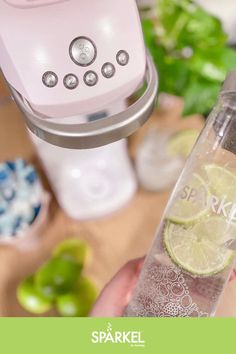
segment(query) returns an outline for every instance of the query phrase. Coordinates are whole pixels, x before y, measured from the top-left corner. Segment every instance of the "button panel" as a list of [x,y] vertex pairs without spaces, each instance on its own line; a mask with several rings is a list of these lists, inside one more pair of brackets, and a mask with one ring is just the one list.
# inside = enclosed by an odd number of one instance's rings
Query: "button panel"
[[51,71],[46,71],[48,72],[45,72],[42,78],[42,80],[45,86],[49,88],[52,88],[56,86],[58,82],[58,78],[56,74],[55,73]]
[[72,90],[76,88],[78,86],[79,82],[79,81],[76,75],[72,74],[67,74],[64,78],[63,82],[65,87],[68,89]]
[[97,76],[96,72],[92,71],[89,71],[85,73],[84,77],[84,81],[86,85],[91,87],[96,85],[98,81],[98,74]]
[[[96,48],[92,41],[85,37],[78,37],[71,43],[70,50],[71,57],[74,62],[81,66],[86,66],[91,65],[91,63],[95,61],[97,54]],[[76,74],[70,73],[65,75],[63,81],[64,87],[69,90],[73,90],[77,88],[79,84],[79,79]],[[55,87],[58,83],[58,77],[56,73],[52,71],[48,71],[43,74],[42,78],[43,84],[47,87],[51,88]],[[99,78],[97,73],[93,70],[89,70],[84,74],[83,79],[85,85],[91,87],[95,86],[98,82]],[[101,72],[104,78],[107,79],[114,77],[117,69],[114,64],[110,62],[105,62],[101,68]],[[121,66],[126,66],[129,62],[130,57],[128,53],[124,50],[120,50],[116,55],[116,59],[117,63]],[[78,61],[74,61],[76,57]]]
[[85,67],[90,65],[95,61],[97,54],[97,50],[95,44],[89,39],[85,37],[78,37],[72,41],[69,51],[71,59],[73,60],[75,64]]

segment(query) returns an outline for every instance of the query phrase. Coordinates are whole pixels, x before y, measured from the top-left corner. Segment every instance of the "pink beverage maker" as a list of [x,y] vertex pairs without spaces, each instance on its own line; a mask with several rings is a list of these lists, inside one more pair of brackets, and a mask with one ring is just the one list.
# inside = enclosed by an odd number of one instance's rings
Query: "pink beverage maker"
[[[124,139],[136,131],[150,116],[155,105],[158,85],[158,79],[154,64],[145,49],[138,9],[135,0],[101,0],[97,1],[67,0],[0,0],[0,67],[18,106],[24,114],[25,121],[32,135],[53,186],[56,178],[62,178],[63,172],[70,176],[69,169],[73,170],[73,179],[59,183],[54,189],[62,207],[66,208],[60,193],[66,183],[70,185],[71,195],[75,194],[77,186],[79,191],[76,200],[83,200],[83,209],[90,205],[93,211],[86,214],[68,212],[71,216],[79,219],[100,216],[121,206],[135,190],[136,183],[130,163],[127,159],[127,154]],[[105,189],[110,191],[105,197],[103,192],[91,199],[81,195],[84,189],[79,186],[86,178],[88,172],[82,173],[84,168],[88,168],[89,155],[98,153],[89,166],[90,174],[94,176],[91,183],[96,185],[96,169],[92,172],[91,164],[100,159],[100,155],[110,149],[110,153],[105,153],[106,157],[98,162],[101,182],[104,186],[104,177],[112,183],[115,174],[118,185]],[[127,189],[127,197],[116,203],[115,191],[120,189],[129,180],[130,185]],[[126,100],[136,92],[146,82],[144,94],[129,107]],[[81,158],[71,161],[71,166],[66,166],[66,161],[71,160],[69,156],[76,156],[76,150]],[[106,203],[105,209],[96,214],[96,204]],[[122,178],[122,159],[125,159],[126,179]],[[119,155],[118,165],[111,164]],[[67,206],[71,197],[68,192]],[[99,190],[99,182],[94,190]],[[103,199],[99,199],[99,195],[103,195]],[[48,145],[49,153],[45,152]],[[56,174],[50,173],[51,168]],[[76,210],[76,204],[71,209]]]

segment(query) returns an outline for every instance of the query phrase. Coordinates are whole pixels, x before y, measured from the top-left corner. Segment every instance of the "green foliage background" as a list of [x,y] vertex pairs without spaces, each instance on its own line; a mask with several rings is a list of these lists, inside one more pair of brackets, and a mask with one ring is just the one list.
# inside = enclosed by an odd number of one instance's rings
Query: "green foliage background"
[[236,67],[236,51],[227,45],[227,36],[223,30],[220,20],[209,14],[191,0],[156,0],[156,6],[157,14],[156,18],[150,19],[143,19],[143,27],[146,43],[153,57],[159,73],[160,79],[160,91],[183,97],[185,104],[183,114],[185,116],[196,113],[207,114],[216,102],[218,93],[222,82],[225,79],[226,73]]

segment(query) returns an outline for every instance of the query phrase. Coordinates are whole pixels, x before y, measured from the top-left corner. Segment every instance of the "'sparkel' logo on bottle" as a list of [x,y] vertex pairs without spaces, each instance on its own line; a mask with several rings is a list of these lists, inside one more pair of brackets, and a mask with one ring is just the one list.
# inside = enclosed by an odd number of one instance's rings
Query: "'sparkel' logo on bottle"
[[214,195],[210,195],[210,194],[206,196],[205,192],[200,189],[196,189],[191,187],[187,185],[185,185],[185,186],[181,191],[179,195],[179,198],[193,203],[202,203],[202,205],[212,211],[215,215],[220,215],[226,218],[228,222],[233,223],[231,222],[236,222],[236,203],[229,200],[229,198],[227,197],[220,198]]
[[91,342],[95,344],[106,344],[110,343],[117,344],[127,344],[133,347],[143,347],[145,346],[145,342],[142,337],[142,333],[139,331],[113,331],[111,323],[108,323],[107,330],[105,331],[93,331],[91,335]]

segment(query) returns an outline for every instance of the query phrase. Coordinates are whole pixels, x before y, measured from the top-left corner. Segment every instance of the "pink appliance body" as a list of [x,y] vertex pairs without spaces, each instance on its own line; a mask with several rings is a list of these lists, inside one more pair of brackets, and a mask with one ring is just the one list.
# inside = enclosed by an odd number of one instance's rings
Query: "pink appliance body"
[[[121,101],[134,93],[144,79],[146,67],[146,54],[137,6],[135,0],[53,0],[39,0],[32,1],[0,0],[0,57],[1,67],[8,82],[29,104],[32,110],[43,118],[60,118],[99,111],[114,102]],[[84,67],[75,63],[70,56],[70,46],[77,37],[85,37],[90,39],[96,47],[96,59],[88,66]],[[44,73],[53,71],[58,76],[58,84],[54,87],[46,87],[42,80]],[[78,78],[79,83],[76,89],[71,90],[65,87],[63,81],[67,74],[73,74]],[[87,71],[94,71],[98,77],[98,83],[92,87],[86,85],[83,78]],[[108,62],[115,66],[115,75],[111,78],[105,78],[102,74],[102,66]],[[129,54],[129,63],[124,66],[118,64],[117,55],[122,49]]]

